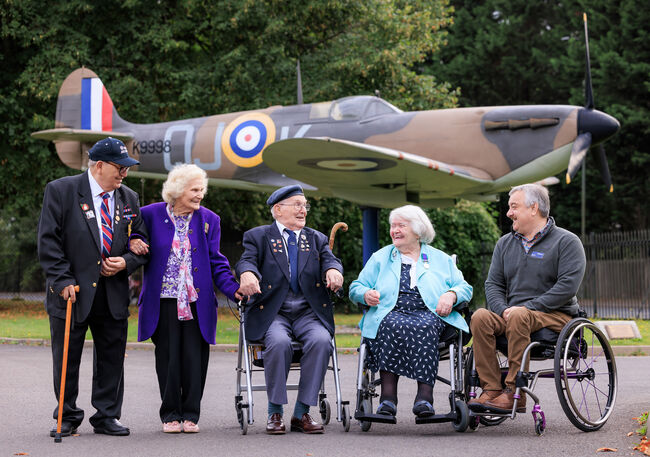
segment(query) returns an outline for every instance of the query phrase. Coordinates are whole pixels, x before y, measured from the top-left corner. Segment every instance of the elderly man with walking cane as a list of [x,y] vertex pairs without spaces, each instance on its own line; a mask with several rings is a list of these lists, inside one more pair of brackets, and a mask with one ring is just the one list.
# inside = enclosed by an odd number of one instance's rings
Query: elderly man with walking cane
[[[67,356],[67,375],[65,380],[62,418],[60,436],[67,436],[76,432],[84,417],[84,411],[77,407],[79,368],[86,332],[89,327],[93,335],[94,351],[92,391],[91,403],[97,411],[89,420],[95,433],[124,436],[131,432],[119,422],[124,388],[123,364],[125,353],[129,310],[128,275],[147,261],[145,256],[136,255],[128,250],[129,239],[134,236],[147,240],[147,232],[140,216],[138,195],[122,183],[130,167],[140,163],[130,157],[123,142],[110,137],[99,141],[89,151],[89,170],[79,175],[61,178],[46,185],[38,230],[38,255],[46,276],[46,309],[49,315],[52,345],[54,389],[57,397],[61,388],[62,360]],[[69,335],[68,354],[63,354],[66,324],[66,303],[69,299],[74,304]],[[52,437],[58,434],[56,426],[49,432]],[[57,419],[59,406],[54,410],[53,417]]]

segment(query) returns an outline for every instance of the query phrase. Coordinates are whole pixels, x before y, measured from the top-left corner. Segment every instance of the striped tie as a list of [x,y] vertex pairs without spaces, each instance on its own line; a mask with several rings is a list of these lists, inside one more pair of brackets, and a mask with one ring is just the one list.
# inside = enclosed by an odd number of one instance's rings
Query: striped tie
[[105,259],[110,256],[110,252],[112,240],[112,222],[109,211],[108,207],[108,203],[109,193],[103,192],[99,195],[102,197],[101,210],[102,243],[102,258]]

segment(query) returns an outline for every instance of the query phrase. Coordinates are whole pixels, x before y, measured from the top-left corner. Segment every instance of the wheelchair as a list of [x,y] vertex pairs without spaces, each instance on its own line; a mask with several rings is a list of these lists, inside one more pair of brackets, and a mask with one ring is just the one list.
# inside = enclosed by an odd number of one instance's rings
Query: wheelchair
[[[246,436],[248,430],[248,426],[253,424],[254,420],[253,408],[254,404],[253,397],[253,391],[266,391],[266,384],[253,384],[252,377],[254,372],[264,372],[263,357],[264,348],[261,342],[247,341],[245,333],[245,322],[244,303],[238,302],[239,325],[238,360],[236,370],[236,384],[235,407],[241,433]],[[350,430],[350,419],[349,402],[342,400],[336,343],[333,336],[331,340],[332,350],[331,363],[327,370],[333,372],[336,395],[336,420],[342,423],[345,433]],[[323,380],[319,395],[319,412],[324,426],[330,422],[331,414],[331,407],[325,391],[325,381]],[[296,371],[300,369],[299,361],[302,355],[302,344],[296,341],[292,341],[293,355],[290,371]],[[298,390],[298,383],[287,383],[287,390]]]
[[[427,417],[415,417],[415,423],[420,424],[450,422],[456,432],[464,432],[470,424],[470,414],[467,404],[467,394],[465,377],[468,351],[462,348],[471,340],[471,335],[463,332],[451,326],[447,326],[440,337],[439,346],[440,361],[449,360],[449,378],[443,378],[439,373],[436,377],[437,385],[439,381],[450,386],[449,399],[450,411],[445,414],[437,414]],[[359,356],[357,379],[357,389],[356,408],[354,417],[358,422],[362,431],[366,432],[370,430],[373,422],[396,424],[396,417],[382,414],[375,414],[373,408],[373,399],[379,396],[376,388],[381,385],[381,380],[376,378],[376,373],[369,369],[367,361],[367,344],[363,338],[358,350]],[[454,309],[462,314],[469,326],[471,314],[468,303],[460,303]]]
[[[575,427],[586,432],[599,430],[606,422],[612,413],[617,393],[617,375],[614,354],[604,333],[580,311],[579,315],[567,323],[559,333],[544,328],[531,334],[531,343],[525,348],[522,358],[520,370],[516,377],[515,401],[511,413],[498,413],[487,410],[482,412],[470,411],[469,428],[474,430],[481,424],[487,426],[498,425],[508,418],[515,419],[518,400],[523,392],[534,401],[531,411],[536,434],[541,436],[546,428],[546,417],[540,405],[539,398],[533,392],[539,378],[554,379],[556,389],[559,401],[566,416]],[[480,381],[475,366],[472,348],[469,348],[467,356],[467,398],[476,398]],[[499,335],[496,342],[501,369],[502,385],[508,372],[507,359],[507,341],[504,335]],[[545,368],[534,371],[525,371],[526,364],[530,361],[553,360],[553,367]]]

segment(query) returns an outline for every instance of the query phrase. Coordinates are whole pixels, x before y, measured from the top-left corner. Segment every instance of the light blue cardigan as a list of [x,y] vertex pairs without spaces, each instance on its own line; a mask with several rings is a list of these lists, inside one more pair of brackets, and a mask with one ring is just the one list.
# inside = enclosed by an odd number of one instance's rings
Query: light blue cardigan
[[[371,339],[375,338],[381,321],[395,306],[398,298],[401,268],[401,255],[394,245],[389,245],[374,253],[363,268],[357,280],[352,282],[349,289],[349,296],[352,301],[361,304],[365,304],[364,295],[369,289],[376,289],[380,294],[380,302],[378,306],[373,306],[366,312],[359,325],[362,330],[362,336]],[[417,286],[425,304],[434,314],[439,299],[442,294],[450,290],[455,292],[457,297],[456,303],[469,302],[472,297],[473,289],[464,279],[462,274],[455,264],[450,256],[439,250],[428,245],[421,244],[421,251],[416,265],[417,281]],[[457,311],[453,310],[447,317],[440,316],[446,323],[466,332],[470,331],[464,319]],[[426,268],[421,254],[426,254],[430,268]]]

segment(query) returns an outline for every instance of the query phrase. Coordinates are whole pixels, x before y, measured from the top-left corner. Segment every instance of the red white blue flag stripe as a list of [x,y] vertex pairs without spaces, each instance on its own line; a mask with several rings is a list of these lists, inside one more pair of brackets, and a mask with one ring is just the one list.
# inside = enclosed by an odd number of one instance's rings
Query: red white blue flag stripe
[[112,118],[113,104],[103,84],[99,78],[82,78],[81,103],[81,128],[84,129],[102,131],[112,131]]

